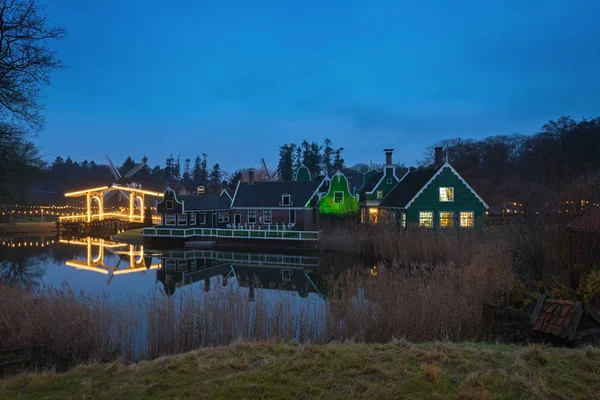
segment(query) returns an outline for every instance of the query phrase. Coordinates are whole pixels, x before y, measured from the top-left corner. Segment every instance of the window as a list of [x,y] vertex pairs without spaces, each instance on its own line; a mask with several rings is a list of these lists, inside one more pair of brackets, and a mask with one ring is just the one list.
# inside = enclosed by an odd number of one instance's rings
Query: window
[[173,270],[175,269],[177,265],[177,261],[172,259],[167,259],[165,262],[165,268],[168,270]]
[[172,200],[166,200],[166,209],[169,210],[173,210],[174,206],[174,201]]
[[292,280],[293,270],[283,269],[285,270],[281,270],[281,275],[283,283],[284,282],[289,282]]
[[443,228],[452,228],[454,225],[454,213],[452,212],[440,212],[440,226]]
[[206,212],[200,212],[202,213],[198,213],[198,219],[197,224],[199,225],[206,224]]
[[406,212],[404,211],[402,211],[401,214],[401,224],[402,228],[406,228],[407,222],[406,216]]
[[376,207],[372,207],[368,209],[369,215],[369,223],[372,224],[377,224],[378,222],[378,210]]
[[176,216],[173,214],[169,214],[165,215],[165,225],[176,225]]
[[229,213],[226,211],[222,211],[218,212],[218,222],[221,223],[228,223],[229,221]]
[[439,190],[440,195],[439,196],[440,202],[453,202],[454,200],[454,188],[450,187],[440,187]]
[[183,225],[187,225],[187,215],[185,214],[178,214],[177,217],[177,225],[181,226]]
[[432,228],[433,226],[433,212],[419,212],[419,226],[423,227]]
[[342,204],[344,201],[344,193],[340,191],[336,191],[335,193],[334,191],[334,203],[337,204]]
[[249,210],[248,213],[248,223],[254,224],[255,222],[256,224],[256,210]]
[[196,213],[190,213],[189,216],[190,225],[196,225]]
[[460,226],[463,227],[473,227],[474,225],[474,213],[472,212],[460,212]]
[[388,185],[391,185],[393,181],[392,182],[392,178],[387,178],[387,181],[386,181]]
[[379,199],[383,199],[383,190],[377,190],[376,194],[376,198]]
[[283,197],[282,198],[281,205],[286,206],[288,206],[292,204],[291,199],[291,195],[285,194],[281,196]]
[[272,210],[268,209],[263,211],[263,222],[267,224],[273,223],[272,222]]
[[296,223],[296,211],[294,210],[289,210],[289,223],[294,224]]
[[234,214],[234,225],[237,225],[241,224],[241,214]]

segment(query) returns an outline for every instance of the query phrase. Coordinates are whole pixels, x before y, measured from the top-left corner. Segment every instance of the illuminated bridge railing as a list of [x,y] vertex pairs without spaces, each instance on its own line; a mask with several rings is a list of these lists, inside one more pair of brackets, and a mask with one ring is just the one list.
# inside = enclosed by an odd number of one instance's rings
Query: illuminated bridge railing
[[273,231],[263,230],[241,229],[202,228],[178,228],[157,227],[153,228],[144,228],[141,234],[145,237],[191,238],[196,237],[238,239],[280,240],[301,241],[316,241],[320,240],[320,231]]

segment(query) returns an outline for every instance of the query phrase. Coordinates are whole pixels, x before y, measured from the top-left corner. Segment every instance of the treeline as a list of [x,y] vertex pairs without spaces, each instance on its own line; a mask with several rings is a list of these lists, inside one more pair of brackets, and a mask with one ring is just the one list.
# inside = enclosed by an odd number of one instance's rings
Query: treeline
[[282,145],[279,150],[279,156],[278,169],[280,179],[286,181],[291,180],[295,178],[295,172],[302,165],[307,167],[313,177],[320,175],[330,175],[345,168],[345,162],[342,156],[343,147],[337,148],[332,148],[332,141],[326,138],[322,145],[315,142],[308,143],[305,139],[300,145],[292,143]]
[[555,203],[566,200],[588,200],[597,201],[600,197],[600,117],[576,121],[570,117],[562,117],[544,124],[538,133],[528,136],[519,134],[492,136],[479,140],[457,138],[443,140],[427,148],[419,165],[429,165],[433,162],[434,147],[441,146],[446,151],[450,162],[471,185],[491,204],[496,204],[506,201],[514,201],[541,204]]

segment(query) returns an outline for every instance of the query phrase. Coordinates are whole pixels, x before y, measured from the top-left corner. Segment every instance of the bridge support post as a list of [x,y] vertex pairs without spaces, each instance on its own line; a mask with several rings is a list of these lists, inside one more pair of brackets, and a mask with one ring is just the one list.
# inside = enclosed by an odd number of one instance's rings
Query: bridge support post
[[91,222],[91,193],[87,193],[86,196],[87,214],[87,222]]

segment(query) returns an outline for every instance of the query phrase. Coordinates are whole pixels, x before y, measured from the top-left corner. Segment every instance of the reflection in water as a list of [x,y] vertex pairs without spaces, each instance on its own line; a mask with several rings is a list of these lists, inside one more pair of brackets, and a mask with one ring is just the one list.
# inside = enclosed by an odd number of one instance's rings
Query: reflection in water
[[[0,283],[16,284],[28,288],[39,287],[41,283],[42,278],[46,273],[46,264],[48,260],[47,246],[54,242],[54,238],[42,237],[11,237],[2,239],[2,246],[0,252]],[[11,257],[7,256],[10,251]]]

